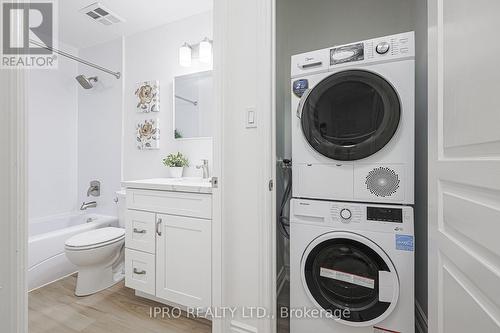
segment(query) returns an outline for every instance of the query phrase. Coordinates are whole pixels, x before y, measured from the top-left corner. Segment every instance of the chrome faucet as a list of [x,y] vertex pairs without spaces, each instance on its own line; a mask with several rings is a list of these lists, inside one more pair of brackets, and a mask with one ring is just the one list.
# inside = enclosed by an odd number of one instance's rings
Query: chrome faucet
[[85,210],[89,208],[95,208],[97,207],[97,203],[96,201],[93,201],[89,202],[83,202],[80,208],[81,211]]
[[202,160],[203,164],[202,165],[198,165],[197,164],[196,169],[202,169],[203,173],[203,179],[208,179],[209,177],[209,167],[207,158]]

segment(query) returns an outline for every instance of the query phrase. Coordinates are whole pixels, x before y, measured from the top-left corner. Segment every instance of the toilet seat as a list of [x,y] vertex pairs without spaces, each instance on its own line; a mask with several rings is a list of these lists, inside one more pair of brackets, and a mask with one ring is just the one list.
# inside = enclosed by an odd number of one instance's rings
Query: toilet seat
[[65,249],[73,251],[78,251],[98,248],[113,244],[123,240],[125,237],[125,230],[121,228],[110,227],[106,227],[88,231],[74,236],[68,239],[65,243]]

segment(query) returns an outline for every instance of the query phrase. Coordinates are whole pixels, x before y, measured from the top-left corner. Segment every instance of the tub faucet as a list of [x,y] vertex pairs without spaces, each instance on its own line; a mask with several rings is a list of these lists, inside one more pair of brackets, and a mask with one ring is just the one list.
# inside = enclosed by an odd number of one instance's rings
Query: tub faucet
[[196,168],[198,169],[202,169],[203,173],[203,179],[208,179],[209,177],[209,173],[208,160],[206,159],[204,159],[202,160],[203,164],[201,165],[197,165]]
[[89,208],[95,208],[97,207],[97,203],[96,201],[93,201],[89,202],[83,202],[80,208],[81,211],[85,210]]

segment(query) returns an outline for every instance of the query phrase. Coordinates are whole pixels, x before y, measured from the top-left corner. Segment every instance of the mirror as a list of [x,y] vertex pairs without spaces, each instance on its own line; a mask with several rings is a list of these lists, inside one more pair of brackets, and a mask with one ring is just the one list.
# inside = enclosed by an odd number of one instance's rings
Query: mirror
[[174,77],[174,135],[175,139],[184,139],[206,137],[212,137],[212,120],[213,98],[213,86],[212,71],[207,71],[186,75]]

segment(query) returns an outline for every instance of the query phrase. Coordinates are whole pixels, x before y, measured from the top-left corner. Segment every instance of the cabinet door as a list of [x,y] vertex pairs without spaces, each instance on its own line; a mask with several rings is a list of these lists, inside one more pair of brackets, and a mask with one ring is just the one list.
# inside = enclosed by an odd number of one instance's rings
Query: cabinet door
[[184,217],[158,214],[157,220],[160,224],[159,229],[162,235],[157,235],[156,277],[156,296],[163,299],[185,306],[206,308],[211,306],[211,220]]

